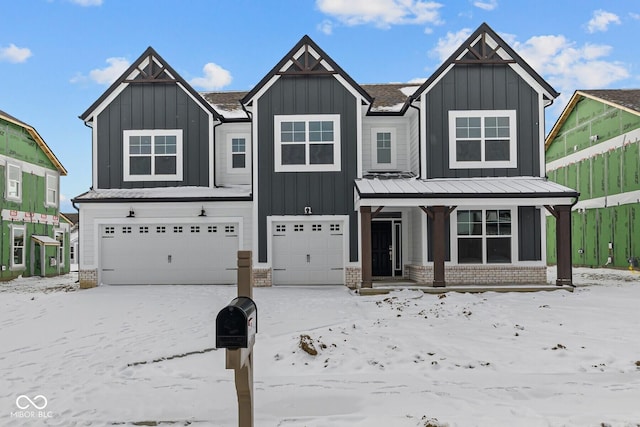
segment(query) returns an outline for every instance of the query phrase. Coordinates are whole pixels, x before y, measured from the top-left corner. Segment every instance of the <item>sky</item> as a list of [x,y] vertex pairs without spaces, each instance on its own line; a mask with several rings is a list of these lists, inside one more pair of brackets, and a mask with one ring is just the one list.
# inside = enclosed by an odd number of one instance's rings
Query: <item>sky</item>
[[91,130],[78,118],[150,45],[186,80],[198,91],[250,90],[306,33],[357,82],[362,84],[420,82],[428,78],[475,29],[485,21],[562,95],[546,111],[546,129],[550,130],[575,89],[640,88],[640,62],[635,45],[640,24],[640,2],[633,0],[600,1],[592,0],[553,1],[549,0],[326,0],[23,0],[3,2],[0,30],[0,109],[35,127],[68,171],[68,176],[61,179],[61,212],[75,212],[70,201],[91,187]]

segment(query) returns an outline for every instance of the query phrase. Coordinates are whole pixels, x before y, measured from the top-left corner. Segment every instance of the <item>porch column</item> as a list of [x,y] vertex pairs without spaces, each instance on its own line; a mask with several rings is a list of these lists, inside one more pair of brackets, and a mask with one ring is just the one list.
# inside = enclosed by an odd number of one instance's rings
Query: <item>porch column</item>
[[572,279],[572,253],[571,230],[571,205],[558,205],[554,207],[556,221],[556,245],[557,267],[557,276],[556,285],[560,286],[565,285],[573,286]]
[[372,251],[371,242],[371,206],[361,206],[360,209],[361,241],[361,264],[362,282],[361,287],[366,288],[372,288],[372,268],[371,255]]
[[433,260],[434,270],[433,287],[445,287],[445,259],[446,255],[445,240],[445,220],[448,213],[448,208],[444,206],[433,206],[431,209],[433,213]]

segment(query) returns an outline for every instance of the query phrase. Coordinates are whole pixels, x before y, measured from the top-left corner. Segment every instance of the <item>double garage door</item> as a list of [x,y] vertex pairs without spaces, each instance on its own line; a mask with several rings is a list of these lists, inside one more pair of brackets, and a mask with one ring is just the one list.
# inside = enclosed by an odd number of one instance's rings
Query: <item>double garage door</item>
[[272,226],[272,253],[273,281],[274,285],[283,284],[299,285],[310,284],[344,284],[344,271],[343,224],[338,221],[324,220],[322,221],[273,221]]
[[239,225],[235,223],[191,224],[169,224],[101,225],[101,282],[107,284],[234,284],[237,279],[237,253],[239,245]]

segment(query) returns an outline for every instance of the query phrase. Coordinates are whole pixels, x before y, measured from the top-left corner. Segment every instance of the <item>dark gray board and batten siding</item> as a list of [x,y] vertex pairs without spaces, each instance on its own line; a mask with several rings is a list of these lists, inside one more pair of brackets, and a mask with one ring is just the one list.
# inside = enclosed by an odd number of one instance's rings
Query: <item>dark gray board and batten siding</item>
[[[132,84],[127,87],[99,114],[97,121],[97,131],[98,145],[97,149],[98,187],[102,189],[115,188],[142,188],[180,186],[208,186],[210,157],[209,146],[209,118],[206,112],[186,93],[174,83],[156,83],[152,84]],[[183,129],[183,181],[123,181],[123,130]]]
[[[540,130],[538,93],[525,81],[507,65],[466,65],[456,64],[432,89],[425,93],[426,99],[426,138],[427,178],[455,178],[501,176],[540,176]],[[516,110],[517,128],[517,168],[449,169],[449,129],[448,114],[449,110]]]
[[[266,218],[271,215],[303,215],[305,206],[311,207],[313,215],[349,215],[349,234],[350,261],[358,261],[358,229],[357,214],[354,210],[354,183],[357,173],[357,119],[358,107],[356,99],[347,89],[332,76],[281,76],[258,100],[258,188],[258,222],[259,262],[267,262],[267,241],[268,234]],[[304,114],[340,114],[341,170],[333,172],[274,172],[274,115],[301,115]]]

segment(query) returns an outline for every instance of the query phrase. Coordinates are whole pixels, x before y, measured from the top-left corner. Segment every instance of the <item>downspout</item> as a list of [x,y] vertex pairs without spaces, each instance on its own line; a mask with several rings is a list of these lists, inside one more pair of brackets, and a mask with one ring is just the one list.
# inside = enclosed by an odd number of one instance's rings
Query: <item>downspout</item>
[[413,98],[409,104],[409,107],[416,109],[418,112],[418,174],[419,178],[421,176],[422,168],[421,159],[422,161],[421,153],[422,149],[421,148],[421,112],[420,108],[413,105]]
[[253,156],[253,143],[254,145],[253,136],[253,128],[254,124],[253,121],[252,112],[248,111],[243,103],[241,102],[241,106],[243,110],[247,115],[250,120],[250,131],[251,139],[250,137],[251,145],[251,154],[252,152],[251,159],[251,195],[253,200],[254,192],[253,184],[254,182],[254,170],[253,165],[254,161]]
[[[75,283],[79,283],[80,281],[79,277],[80,269],[80,241],[81,243],[80,234],[80,210],[78,206],[76,205],[75,201],[72,200],[71,204],[74,209],[78,212],[78,228],[77,226],[78,234],[78,238],[76,256],[77,260],[76,262],[78,266],[78,278]],[[71,245],[71,241],[69,245],[70,247]]]
[[221,119],[220,122],[216,124],[214,124],[213,129],[213,168],[214,166],[213,175],[213,182],[214,188],[217,188],[217,182],[216,178],[217,174],[216,155],[216,128],[224,123]]

